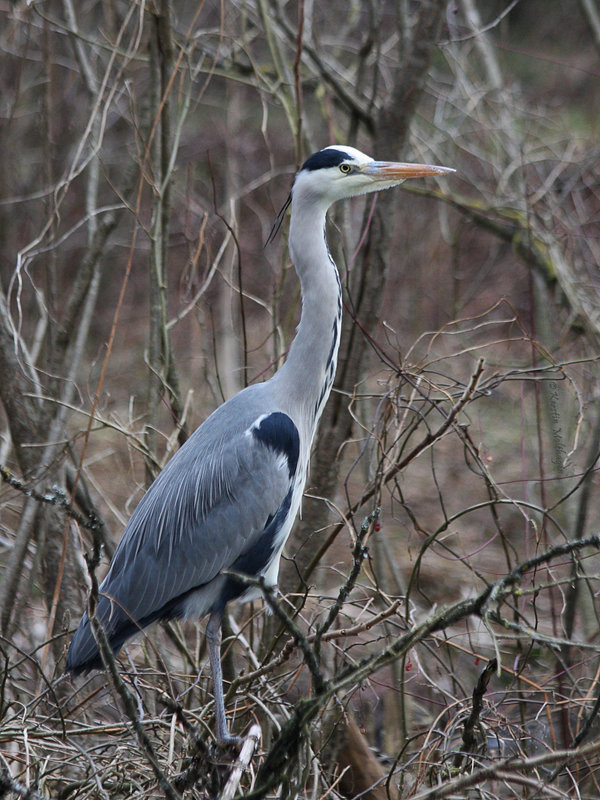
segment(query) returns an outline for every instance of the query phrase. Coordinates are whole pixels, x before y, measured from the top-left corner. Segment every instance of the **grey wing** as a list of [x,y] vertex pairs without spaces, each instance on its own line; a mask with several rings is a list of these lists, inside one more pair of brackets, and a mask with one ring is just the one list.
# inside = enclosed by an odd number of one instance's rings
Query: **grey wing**
[[[299,433],[289,416],[279,412],[259,416],[248,428],[236,431],[217,429],[207,421],[174,456],[149,489],[131,517],[100,590],[98,613],[115,652],[135,632],[156,619],[182,615],[186,598],[206,586],[205,608],[197,607],[198,614],[211,610],[210,603],[223,603],[231,598],[215,596],[225,587],[222,571],[232,568],[241,572],[259,572],[277,544],[277,535],[289,511],[299,453]],[[70,647],[66,669],[76,672],[100,665],[89,623],[85,615]]]
[[[143,619],[174,598],[194,588],[207,583],[253,548],[270,520],[284,503],[291,487],[295,465],[286,456],[287,446],[276,448],[273,442],[260,438],[260,432],[273,414],[231,438],[225,436],[205,447],[190,440],[192,447],[182,449],[159,476],[134,513],[102,587],[107,594],[119,585],[118,597],[136,619]],[[290,417],[280,414],[291,425]],[[123,580],[128,572],[131,580]]]

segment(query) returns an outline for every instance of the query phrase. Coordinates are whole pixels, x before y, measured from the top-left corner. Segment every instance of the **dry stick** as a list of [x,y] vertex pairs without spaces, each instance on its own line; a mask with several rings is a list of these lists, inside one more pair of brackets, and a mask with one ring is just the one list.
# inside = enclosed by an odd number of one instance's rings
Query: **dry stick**
[[[133,233],[128,260],[111,328],[109,339],[101,372],[93,399],[91,412],[83,439],[81,455],[74,480],[71,498],[73,498],[79,481],[94,419],[100,398],[100,393],[106,373],[116,333],[116,329],[130,274],[132,268],[134,249],[137,238],[137,227],[135,227]],[[50,632],[54,626],[54,620],[59,598],[66,559],[68,536],[68,526],[65,525],[62,542],[62,551],[52,604],[48,620],[47,628]],[[140,209],[143,184],[143,168],[140,175],[136,205],[136,216]],[[48,651],[47,646],[42,653],[42,665],[44,665]],[[118,42],[124,34],[125,24],[119,33]],[[102,96],[99,90],[97,102],[98,105]],[[146,151],[145,159],[147,159],[148,151]],[[113,50],[113,57],[117,52]]]
[[600,535],[593,535],[584,539],[574,540],[562,544],[556,545],[516,566],[513,570],[501,579],[488,587],[490,604],[496,600],[502,599],[505,592],[511,587],[519,583],[525,573],[533,568],[548,562],[557,556],[566,555],[589,546],[600,548]]
[[[346,628],[336,628],[335,630],[324,633],[320,638],[322,642],[330,641],[336,639],[352,637],[369,630],[379,623],[388,619],[395,614],[400,606],[403,602],[403,598],[398,598],[387,608],[366,621]],[[317,634],[312,634],[307,638],[310,643],[314,642]]]
[[243,746],[225,787],[218,800],[232,800],[238,788],[243,773],[248,767],[257,746],[261,739],[261,730],[259,724],[254,724],[245,738]]
[[295,86],[297,121],[296,140],[296,159],[299,166],[301,162],[302,142],[302,117],[303,113],[301,72],[304,26],[304,0],[299,0],[298,7],[298,28],[295,57],[293,67]]
[[265,601],[274,615],[278,617],[283,626],[292,636],[294,641],[302,651],[305,662],[313,678],[316,694],[326,693],[328,682],[324,677],[315,651],[311,646],[307,637],[299,628],[277,600],[274,588],[266,584],[264,577],[256,577],[232,571],[227,571],[223,574],[229,575],[250,586],[260,587]]
[[[105,74],[97,93],[93,109],[89,119],[84,137],[81,139],[79,153],[72,162],[75,166],[82,151],[84,143],[97,128],[99,118],[98,114],[100,105],[112,66],[116,57],[118,47],[127,27],[128,15],[120,29],[115,47],[112,52]],[[47,623],[48,640],[54,626],[66,561],[69,526],[64,524],[61,553],[52,601]],[[89,325],[89,319],[94,301],[92,295],[94,291],[94,279],[92,278],[87,290],[88,294],[86,302],[89,314],[87,321],[84,310],[78,336],[80,353],[83,349],[83,342],[86,336],[85,327]],[[89,68],[89,63],[84,57],[76,36],[76,45],[75,50],[83,69],[84,81],[93,98],[93,77]],[[90,183],[87,188],[97,182],[98,160],[95,158],[92,163]],[[70,24],[75,22],[73,10],[70,0],[65,0],[66,14]],[[73,177],[73,166],[70,174],[62,186],[64,198]],[[41,665],[43,671],[49,651],[47,644],[42,653]],[[53,426],[60,422],[61,411],[59,411],[53,422]],[[77,359],[73,358],[70,372],[74,373],[74,369]],[[53,215],[58,213],[59,202]],[[110,228],[105,231],[107,237]],[[51,219],[47,225],[53,224]],[[96,279],[96,292],[98,284]],[[90,219],[94,219],[92,214]]]
[[[364,107],[359,101],[354,86],[350,86],[350,81],[344,81],[344,76],[340,76],[340,71],[332,68],[330,64],[323,61],[320,54],[316,48],[310,45],[308,41],[302,41],[302,61],[306,61],[303,55],[306,54],[316,67],[323,82],[331,87],[334,93],[340,101],[366,128],[372,134],[374,129],[374,119],[371,109]],[[297,45],[297,31],[289,25],[282,11],[282,5],[274,0],[269,0],[274,20],[286,37],[293,45]]]
[[318,662],[320,659],[320,648],[323,635],[330,629],[338,616],[344,604],[355,585],[364,561],[368,553],[368,549],[364,543],[380,515],[380,509],[376,509],[367,516],[362,524],[353,549],[353,564],[349,576],[340,589],[336,600],[330,609],[326,620],[317,629],[314,639],[314,649]]
[[474,729],[478,722],[483,706],[483,698],[488,687],[492,674],[496,671],[497,665],[497,660],[493,657],[485,667],[481,673],[473,691],[472,700],[472,708],[469,717],[465,720],[462,737],[463,747],[462,752],[458,752],[455,756],[453,765],[455,769],[460,768],[466,754],[473,753],[476,743],[476,737],[474,733]]
[[[76,474],[73,481],[72,496],[75,492],[79,481],[87,448],[99,401],[114,343],[118,323],[127,287],[133,264],[134,253],[137,240],[138,228],[136,224],[133,228],[126,266],[114,314],[104,359],[103,359],[101,371],[96,387],[89,416],[88,423],[83,439],[81,454]],[[180,63],[184,52],[182,48],[161,101],[148,138],[141,165],[134,214],[134,219],[138,218],[140,212],[146,167],[149,161],[150,150],[157,130],[157,126],[167,99],[170,92]],[[57,593],[60,588],[60,575],[57,581]],[[198,9],[194,18],[193,23],[197,19],[200,9]],[[66,548],[66,535],[63,542],[63,548]],[[199,4],[201,9],[203,4]]]
[[[97,383],[87,426],[83,439],[81,455],[70,495],[74,496],[80,477],[93,423],[95,419],[101,391],[112,352],[117,327],[132,267],[135,247],[137,239],[138,228],[136,225],[133,229],[126,267],[112,323],[108,342],[100,376]],[[186,50],[182,47],[165,90],[150,132],[141,165],[134,211],[134,218],[138,219],[140,211],[145,172],[149,159],[150,150],[164,106],[171,91],[179,66]],[[188,30],[186,40],[190,38],[193,28],[205,2],[201,2],[198,7]],[[125,28],[124,24],[119,35],[119,40]],[[57,592],[60,588],[60,578],[57,582]]]
[[[539,767],[559,761],[569,761],[576,757],[583,758],[589,755],[597,755],[600,745],[596,741],[575,750],[559,750],[528,758],[520,758],[510,757],[494,763],[489,766],[476,770],[459,778],[412,795],[412,800],[439,800],[446,797],[464,797],[463,791],[468,788],[479,785],[485,781],[497,779],[501,774],[504,781],[509,781],[517,771],[530,772]],[[519,775],[514,775],[514,781],[518,780]]]
[[[133,258],[137,237],[138,228],[136,225],[133,230],[126,267],[114,315],[108,342],[100,376],[98,380],[93,400],[87,428],[83,438],[82,452],[74,482],[76,488],[83,465],[83,462],[100,398],[100,394],[104,381],[114,342],[118,322],[133,262]],[[135,220],[139,217],[145,174],[151,148],[157,128],[167,97],[170,93],[180,64],[185,52],[183,47],[173,68],[172,74],[165,91],[152,126],[141,164],[134,214]],[[188,41],[193,27],[204,3],[200,3],[187,34]]]
[[188,736],[188,740],[193,745],[187,765],[183,771],[173,776],[171,782],[177,791],[183,793],[195,785],[206,771],[206,764],[209,757],[209,747],[199,733],[198,729],[187,718],[181,705],[164,692],[160,692],[160,699],[173,713]]
[[580,0],[580,6],[587,20],[590,31],[591,31],[596,48],[600,53],[600,14],[594,0]]
[[[156,758],[151,743],[139,721],[135,703],[118,672],[112,651],[103,628],[96,616],[95,609],[98,593],[98,587],[95,573],[97,558],[93,555],[88,561],[88,568],[92,583],[92,590],[89,601],[89,619],[105,666],[111,675],[115,687],[123,701],[126,712],[133,726],[140,744],[168,800],[178,800],[179,796],[165,777]],[[138,229],[137,224],[133,229],[125,272],[122,282],[100,375],[96,388],[86,431],[83,440],[82,452],[74,485],[76,489],[94,420],[112,351],[125,294],[132,268]],[[141,167],[135,209],[135,218],[139,215],[144,184],[145,169],[149,159],[150,150],[166,98],[164,95],[153,124],[145,150]],[[181,53],[170,80],[165,90],[165,95],[170,92],[176,71],[183,54]]]
[[257,786],[246,795],[247,800],[261,800],[279,784],[283,781],[294,765],[297,757],[298,745],[328,701],[338,693],[365,680],[376,671],[400,657],[426,636],[459,621],[472,614],[479,615],[487,597],[486,592],[474,598],[456,603],[432,614],[423,622],[407,633],[397,638],[381,652],[364,658],[342,670],[311,697],[301,699],[296,703],[292,717],[282,727],[259,770],[257,777]]
[[226,228],[233,241],[236,252],[239,303],[242,340],[242,348],[244,361],[242,366],[243,372],[244,387],[248,386],[248,355],[249,351],[248,336],[244,298],[245,295],[243,283],[242,258],[242,251],[240,243],[236,233],[233,227],[225,217],[218,209],[214,176],[212,168],[212,164],[209,156],[208,161],[211,177],[214,213],[221,221]]
[[[600,710],[600,691],[597,696],[594,704],[582,728],[573,740],[571,747],[576,750],[591,730],[592,725]],[[568,762],[568,759],[557,765],[547,780],[548,784],[552,782],[564,768]]]
[[91,509],[88,513],[87,517],[82,514],[73,508],[69,501],[65,492],[59,486],[54,486],[51,491],[43,493],[36,490],[19,479],[8,469],[4,466],[0,466],[0,478],[10,486],[23,494],[27,497],[30,497],[40,504],[44,503],[59,507],[64,511],[66,515],[74,520],[81,526],[95,531],[100,526],[100,522]]

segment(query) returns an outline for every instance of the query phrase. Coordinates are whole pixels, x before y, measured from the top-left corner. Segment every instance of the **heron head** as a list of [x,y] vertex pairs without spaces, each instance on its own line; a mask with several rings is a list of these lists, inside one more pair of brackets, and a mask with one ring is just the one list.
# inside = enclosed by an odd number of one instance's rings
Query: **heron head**
[[381,190],[395,186],[410,178],[443,175],[454,172],[451,168],[431,165],[376,161],[353,147],[333,145],[325,148],[310,156],[305,162],[296,177],[294,192],[301,192],[315,201],[319,199],[329,205],[337,200],[353,196]]

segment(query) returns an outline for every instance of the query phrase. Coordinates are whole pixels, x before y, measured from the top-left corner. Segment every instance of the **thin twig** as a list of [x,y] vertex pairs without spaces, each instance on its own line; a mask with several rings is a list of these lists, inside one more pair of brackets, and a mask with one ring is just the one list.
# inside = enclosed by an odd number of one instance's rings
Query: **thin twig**
[[347,579],[340,588],[337,598],[329,610],[328,616],[322,624],[318,627],[313,639],[316,658],[320,661],[320,649],[322,638],[335,622],[343,606],[355,585],[368,552],[367,548],[364,543],[370,534],[380,515],[380,509],[377,508],[364,519],[353,548],[353,559],[352,568]]
[[51,490],[42,493],[22,481],[18,478],[6,467],[0,466],[0,478],[7,484],[27,497],[29,497],[42,504],[48,504],[62,509],[67,516],[71,518],[81,526],[92,531],[97,530],[103,526],[91,508],[86,516],[84,516],[73,508],[68,499],[68,495],[61,487],[53,486]]

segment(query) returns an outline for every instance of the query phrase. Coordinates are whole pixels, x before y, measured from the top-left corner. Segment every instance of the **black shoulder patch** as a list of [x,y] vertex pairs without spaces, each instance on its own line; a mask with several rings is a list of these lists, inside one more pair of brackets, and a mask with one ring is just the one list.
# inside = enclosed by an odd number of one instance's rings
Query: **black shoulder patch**
[[290,478],[294,475],[298,464],[300,444],[298,431],[294,423],[288,415],[282,412],[274,412],[261,419],[259,423],[251,428],[254,437],[276,453],[286,456]]
[[311,171],[323,168],[338,166],[345,161],[352,160],[348,154],[340,150],[333,148],[326,148],[311,155],[303,164],[302,169]]

